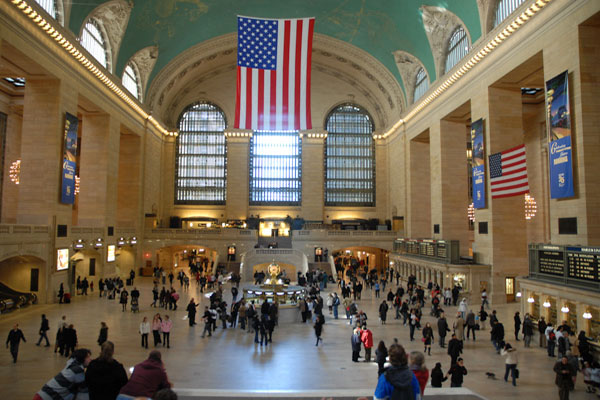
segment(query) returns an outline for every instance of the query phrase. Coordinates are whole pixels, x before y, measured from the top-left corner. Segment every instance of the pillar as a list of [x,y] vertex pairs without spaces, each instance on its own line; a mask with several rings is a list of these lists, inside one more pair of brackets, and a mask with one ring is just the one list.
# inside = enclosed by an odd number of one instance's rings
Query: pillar
[[141,180],[140,172],[141,166],[141,138],[133,134],[121,134],[120,139],[119,150],[118,185],[116,218],[117,226],[122,227],[136,227],[136,222],[140,220],[141,216],[140,210]]
[[409,148],[409,164],[410,168],[409,173],[408,230],[409,236],[413,238],[427,238],[432,236],[431,216],[430,207],[431,200],[430,177],[430,169],[429,132],[426,132],[426,138],[423,133],[418,137],[410,141]]
[[249,143],[250,139],[247,137],[227,137],[227,190],[226,215],[228,219],[246,219],[248,216],[249,192]]
[[312,220],[317,221],[324,220],[324,149],[325,143],[323,138],[308,138],[306,134],[302,140],[302,199],[300,216],[306,220]]

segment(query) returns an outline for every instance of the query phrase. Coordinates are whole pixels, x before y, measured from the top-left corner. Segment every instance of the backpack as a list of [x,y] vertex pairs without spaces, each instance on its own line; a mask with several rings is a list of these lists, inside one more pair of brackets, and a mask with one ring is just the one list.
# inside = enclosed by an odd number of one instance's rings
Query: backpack
[[556,336],[554,332],[555,331],[551,331],[549,334],[549,340],[552,341],[556,340]]

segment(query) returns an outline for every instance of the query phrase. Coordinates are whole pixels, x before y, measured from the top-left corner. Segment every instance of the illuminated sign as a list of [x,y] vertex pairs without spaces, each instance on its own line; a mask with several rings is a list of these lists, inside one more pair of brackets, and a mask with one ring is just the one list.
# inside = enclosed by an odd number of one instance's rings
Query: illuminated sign
[[68,247],[63,249],[57,249],[57,256],[56,267],[57,271],[66,270],[68,269],[69,265],[69,251]]
[[108,245],[107,248],[107,262],[114,262],[116,257],[115,250],[116,252],[116,246],[114,245]]

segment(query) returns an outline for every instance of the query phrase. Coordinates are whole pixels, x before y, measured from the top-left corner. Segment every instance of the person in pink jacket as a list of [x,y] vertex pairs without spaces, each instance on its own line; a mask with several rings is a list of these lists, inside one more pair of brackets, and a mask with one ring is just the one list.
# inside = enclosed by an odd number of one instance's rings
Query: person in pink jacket
[[157,313],[154,317],[152,321],[151,326],[152,331],[154,340],[154,346],[156,347],[161,342],[160,333],[161,329],[162,319],[159,313]]
[[172,320],[170,320],[169,316],[165,314],[165,319],[163,320],[161,324],[161,328],[163,335],[163,347],[166,345],[167,348],[170,348],[170,340],[169,340],[171,328],[172,328]]

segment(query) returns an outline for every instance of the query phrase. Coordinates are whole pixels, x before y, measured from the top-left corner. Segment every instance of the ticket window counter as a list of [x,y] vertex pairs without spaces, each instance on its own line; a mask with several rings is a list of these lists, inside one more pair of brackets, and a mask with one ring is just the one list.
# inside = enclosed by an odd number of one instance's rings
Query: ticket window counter
[[540,296],[538,295],[532,295],[533,299],[534,297],[534,301],[530,306],[530,314],[533,320],[535,321],[539,320],[541,315],[541,311]]
[[552,298],[548,301],[550,302],[548,323],[549,322],[553,322],[552,323],[555,328],[558,326],[558,311],[556,299]]
[[505,287],[506,299],[507,303],[514,302],[516,293],[515,290],[515,278],[513,277],[506,277],[505,280]]
[[[577,308],[575,304],[576,303],[566,302],[565,301],[565,305],[569,308],[569,313],[565,316],[563,312],[564,319],[567,320],[568,325],[571,327],[572,331],[576,333],[576,335],[578,334],[580,329],[579,328],[577,322]],[[559,322],[562,323],[562,320]]]
[[586,331],[588,336],[592,338],[596,342],[600,342],[600,308],[590,308],[589,311],[592,317],[592,318],[588,320],[588,328]]

